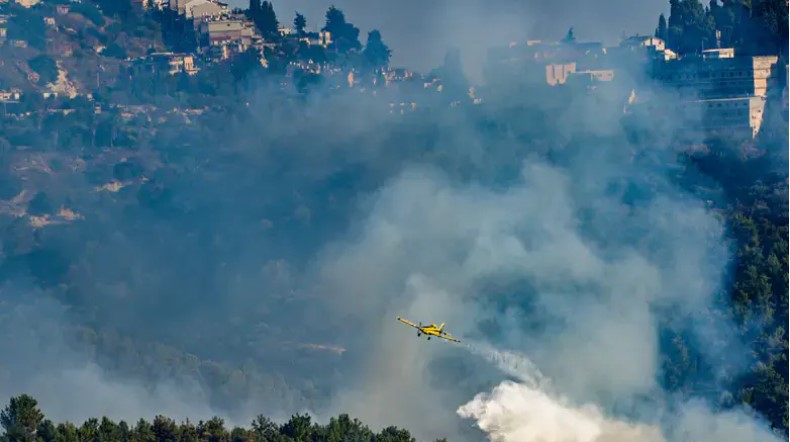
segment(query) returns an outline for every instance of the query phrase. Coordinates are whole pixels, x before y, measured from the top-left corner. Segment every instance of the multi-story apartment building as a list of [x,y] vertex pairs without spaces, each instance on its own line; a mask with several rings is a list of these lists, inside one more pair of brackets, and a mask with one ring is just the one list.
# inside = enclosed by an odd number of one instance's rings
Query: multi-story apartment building
[[702,57],[685,57],[680,60],[674,60],[657,64],[654,69],[654,78],[663,85],[672,89],[683,98],[694,99],[763,96],[767,96],[768,91],[778,86],[778,56],[743,56],[735,57],[733,50],[707,50]]
[[725,137],[738,139],[756,137],[762,124],[766,101],[772,92],[779,92],[778,75],[778,56],[737,56],[732,48],[706,50],[700,56],[688,56],[678,60],[656,62],[653,67],[653,76],[657,87],[669,93],[669,111],[689,122],[684,127],[683,135],[694,137]]

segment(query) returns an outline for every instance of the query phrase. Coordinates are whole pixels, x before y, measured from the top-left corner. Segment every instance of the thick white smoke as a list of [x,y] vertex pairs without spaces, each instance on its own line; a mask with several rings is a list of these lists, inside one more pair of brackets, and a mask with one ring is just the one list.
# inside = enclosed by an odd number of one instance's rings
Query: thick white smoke
[[476,419],[478,427],[487,433],[492,442],[664,442],[658,428],[609,419],[596,406],[589,404],[577,407],[560,397],[553,397],[544,391],[527,385],[506,381],[496,387],[490,394],[482,393],[458,409],[458,414],[463,417]]
[[481,393],[457,409],[457,414],[463,418],[475,420],[477,426],[486,433],[491,442],[712,442],[731,441],[778,442],[780,439],[740,409],[717,414],[700,401],[693,401],[683,404],[677,412],[671,416],[663,431],[660,424],[652,423],[639,423],[608,417],[596,404],[588,403],[577,405],[552,389],[549,381],[527,357],[514,352],[500,351],[486,345],[466,345],[469,350],[489,360],[505,373],[516,378],[520,382],[504,381],[488,393]]
[[[604,191],[610,176],[600,171],[567,169],[526,160],[521,181],[503,191],[454,182],[434,169],[411,168],[378,191],[365,208],[370,210],[351,237],[326,249],[318,263],[322,292],[331,294],[333,303],[349,315],[349,321],[380,331],[366,336],[364,366],[352,389],[339,394],[331,410],[351,413],[374,426],[397,425],[411,429],[420,440],[444,437],[469,441],[468,429],[453,430],[456,406],[436,408],[436,403],[462,404],[481,391],[484,375],[473,373],[458,381],[447,380],[457,370],[438,359],[459,357],[456,345],[422,341],[395,320],[396,315],[416,320],[447,323],[447,330],[467,342],[482,333],[487,341],[531,355],[528,359],[477,345],[471,351],[489,360],[519,382],[507,382],[458,409],[460,416],[472,418],[492,440],[505,442],[616,441],[688,442],[684,435],[693,434],[701,441],[715,440],[698,432],[679,432],[682,426],[708,428],[746,414],[686,413],[660,388],[661,366],[658,331],[664,308],[685,316],[709,305],[725,268],[721,224],[700,204],[668,190],[630,209]],[[655,413],[623,408],[623,404],[638,404],[647,396],[657,403]],[[773,441],[758,421],[746,427],[755,441]],[[480,330],[481,323],[493,323],[498,337]],[[626,412],[633,423],[614,416]],[[727,331],[724,327],[706,331],[721,334]],[[551,386],[539,373],[551,378]]]
[[564,397],[553,391],[550,382],[527,356],[514,352],[497,350],[485,344],[467,344],[470,351],[487,359],[508,375],[517,378],[519,382],[505,381],[495,387],[491,393],[481,393],[457,410],[459,416],[476,420],[477,426],[488,434],[492,442],[615,442],[638,441],[663,442],[663,438],[656,427],[628,423],[607,418],[597,406],[590,404],[575,406]]

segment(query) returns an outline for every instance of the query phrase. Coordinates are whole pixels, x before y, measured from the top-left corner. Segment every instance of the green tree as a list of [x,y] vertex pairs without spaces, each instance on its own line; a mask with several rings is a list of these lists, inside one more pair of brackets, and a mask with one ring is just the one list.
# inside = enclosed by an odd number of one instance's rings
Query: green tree
[[234,81],[234,86],[241,82],[242,82],[257,72],[260,73],[264,70],[261,64],[261,58],[260,54],[256,48],[250,47],[232,60],[230,69],[232,77]]
[[155,433],[153,431],[152,425],[147,421],[141,418],[138,421],[131,435],[131,440],[134,442],[157,442]]
[[129,442],[131,439],[131,431],[127,423],[123,420],[118,423],[118,442]]
[[311,420],[310,416],[306,414],[303,415],[297,414],[292,416],[290,420],[283,425],[281,429],[282,434],[296,442],[308,442],[312,433]]
[[707,13],[700,0],[670,0],[670,16],[668,20],[668,37],[669,47],[680,54],[693,53],[698,53],[704,49],[715,47],[715,21],[712,15]]
[[157,415],[154,419],[152,429],[157,441],[158,442],[178,442],[178,428],[175,422],[171,419],[161,415]]
[[239,427],[234,427],[230,434],[230,438],[231,442],[246,442],[252,440],[250,435],[248,431],[243,428]]
[[327,428],[327,442],[370,442],[373,438],[373,434],[368,427],[364,425],[357,419],[352,419],[346,414],[342,414],[336,418],[331,418]]
[[756,32],[752,34],[754,40],[752,53],[763,54],[779,54],[787,56],[788,52],[788,48],[786,43],[788,39],[788,2],[780,0],[755,0],[751,2],[752,4],[752,17],[757,22],[754,27]]
[[655,32],[655,37],[659,38],[666,41],[667,37],[667,22],[665,17],[663,13],[659,15],[658,25]]
[[118,17],[124,20],[128,20],[132,13],[132,4],[131,0],[94,0],[98,5],[104,14],[109,17]]
[[46,36],[46,26],[44,22],[43,17],[35,8],[15,8],[14,14],[8,19],[7,36],[10,39],[21,40],[25,41],[32,47],[44,51],[47,43]]
[[182,422],[179,427],[178,434],[179,435],[178,442],[197,442],[201,439],[199,439],[196,426],[187,419],[186,421]]
[[574,35],[573,28],[574,27],[570,27],[562,41],[565,43],[572,43],[576,40]]
[[375,442],[417,442],[411,435],[409,431],[404,429],[400,429],[394,426],[390,426],[383,429],[380,433],[375,436]]
[[208,421],[199,423],[197,430],[200,439],[209,442],[228,442],[229,436],[224,426],[224,420],[218,417],[214,417]]
[[380,68],[389,64],[391,54],[391,50],[387,46],[382,40],[380,32],[377,30],[373,30],[368,33],[367,42],[363,54],[368,64],[374,68]]
[[249,4],[248,15],[251,20],[255,20],[261,10],[261,0],[250,0]]
[[279,25],[272,3],[268,1],[253,0],[255,1],[251,1],[250,12],[251,19],[264,37],[270,39],[278,39],[279,37],[278,29]]
[[262,415],[258,415],[252,422],[252,431],[257,441],[272,441],[276,440],[276,436],[279,435],[279,430],[276,424],[268,418]]
[[359,29],[347,22],[344,13],[333,5],[326,11],[326,22],[322,30],[330,33],[335,47],[339,53],[346,53],[353,50],[357,50],[361,49],[361,44],[359,41]]
[[117,442],[121,440],[121,434],[119,426],[105,415],[102,419],[98,429],[98,442]]
[[57,81],[59,72],[56,62],[51,57],[41,54],[28,60],[28,64],[31,69],[38,73],[40,77],[39,84],[44,85],[48,83],[54,83]]
[[306,25],[306,20],[305,16],[296,11],[296,13],[293,24],[298,36],[303,36],[305,31]]
[[57,435],[57,430],[53,422],[48,419],[44,419],[37,427],[36,433],[38,438],[40,442],[55,442]]
[[61,423],[57,425],[55,442],[78,442],[80,441],[77,427],[74,424],[66,422],[67,423]]
[[99,422],[97,418],[89,418],[79,427],[78,434],[81,442],[99,442]]
[[128,56],[127,52],[121,46],[116,43],[112,43],[104,49],[101,53],[101,55],[122,60],[126,59]]
[[450,102],[466,98],[469,88],[469,82],[464,73],[460,55],[460,49],[456,48],[451,48],[446,51],[443,65],[432,73],[441,79],[443,89],[442,94],[446,96],[445,100]]
[[40,216],[52,212],[52,204],[49,200],[46,193],[42,192],[37,192],[30,201],[27,206],[27,211],[32,215]]
[[32,397],[26,394],[11,398],[9,404],[0,414],[0,425],[4,429],[4,433],[2,437],[2,442],[36,442],[37,427],[42,423],[44,416],[37,406],[37,401]]

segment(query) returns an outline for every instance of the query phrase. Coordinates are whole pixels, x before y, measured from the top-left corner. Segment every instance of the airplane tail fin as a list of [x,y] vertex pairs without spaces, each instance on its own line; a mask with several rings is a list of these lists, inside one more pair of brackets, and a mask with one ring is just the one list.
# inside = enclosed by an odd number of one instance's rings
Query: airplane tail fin
[[445,323],[441,323],[438,328],[438,331],[442,331],[445,325]]

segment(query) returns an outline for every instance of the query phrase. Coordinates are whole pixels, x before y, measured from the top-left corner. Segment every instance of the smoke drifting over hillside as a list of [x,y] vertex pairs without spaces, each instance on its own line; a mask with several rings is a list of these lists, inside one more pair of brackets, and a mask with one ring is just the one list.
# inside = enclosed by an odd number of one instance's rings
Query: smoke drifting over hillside
[[782,440],[739,409],[716,415],[704,403],[693,401],[683,404],[666,419],[664,434],[658,424],[636,423],[609,417],[596,405],[591,403],[576,405],[555,391],[526,357],[487,348],[470,348],[495,363],[505,372],[519,378],[519,383],[504,381],[488,393],[480,393],[457,410],[458,416],[475,420],[478,427],[486,432],[491,442],[516,442],[531,441],[554,442],[635,442],[639,441],[662,442],[669,440],[676,441],[777,441]]
[[[421,1],[417,0],[385,1],[338,0],[331,3],[344,11],[348,19],[361,29],[360,38],[363,44],[368,31],[375,28],[381,31],[385,40],[393,50],[393,64],[426,72],[440,64],[448,47],[462,48],[462,56],[469,76],[479,80],[480,66],[485,59],[487,47],[530,39],[556,40],[562,38],[571,26],[580,39],[616,44],[623,34],[652,33],[656,26],[656,17],[669,8],[667,0],[652,0],[636,2],[623,0],[598,0],[590,1],[568,0],[549,2],[538,0],[521,1],[513,0],[443,0]],[[310,0],[294,0],[287,2],[273,2],[279,21],[291,27],[295,11],[306,15],[309,28],[320,29],[324,24],[324,15],[331,2],[317,2]],[[247,8],[248,0],[237,0],[232,5]]]
[[65,309],[56,302],[45,299],[25,302],[22,298],[33,298],[32,291],[6,286],[1,289],[7,306],[0,315],[0,354],[6,355],[1,360],[3,369],[0,384],[0,396],[5,398],[24,393],[34,395],[51,418],[80,423],[89,417],[106,416],[110,418],[131,420],[153,414],[162,414],[178,419],[208,419],[216,413],[208,405],[206,395],[193,379],[168,378],[154,385],[142,383],[138,380],[124,379],[109,373],[93,361],[91,355],[75,349],[74,342],[69,341],[70,332],[66,326],[68,322]]
[[[563,441],[774,441],[763,424],[740,410],[719,412],[714,404],[679,399],[663,389],[662,330],[682,330],[710,367],[725,363],[737,370],[745,348],[733,337],[731,323],[695,320],[714,305],[728,268],[729,253],[721,220],[668,177],[675,157],[660,141],[665,134],[649,133],[642,146],[630,143],[620,120],[627,90],[558,96],[512,95],[526,110],[487,100],[481,106],[439,106],[411,115],[390,114],[388,104],[352,89],[290,101],[262,88],[249,97],[249,114],[214,115],[164,139],[152,152],[145,183],[114,195],[98,194],[83,176],[54,183],[83,196],[66,199],[86,220],[30,236],[47,245],[45,271],[60,272],[71,284],[42,287],[52,304],[5,298],[2,351],[10,376],[0,377],[0,393],[10,395],[30,389],[50,418],[78,420],[102,414],[130,420],[159,413],[196,419],[215,413],[244,425],[258,412],[279,418],[307,409],[323,420],[344,411],[377,428],[398,424],[422,439],[447,437],[454,441],[476,440],[469,427],[474,423],[494,442]],[[227,361],[233,369],[224,373],[211,364],[198,374],[198,362],[167,354],[154,364],[157,377],[145,381],[98,368],[96,355],[80,353],[59,328],[81,321],[143,340],[158,340],[206,359]],[[338,1],[352,22],[377,23],[397,55],[420,52],[414,45],[400,44],[395,36],[411,36],[394,15],[383,21]],[[394,317],[447,324],[448,331],[474,344],[473,348],[420,339]],[[542,35],[564,34],[567,25],[548,18],[567,13],[542,1],[533,22],[551,23]],[[474,16],[460,4],[416,7],[425,21],[437,14]],[[24,287],[33,264],[27,261],[6,266],[7,278]],[[290,351],[293,343],[341,347],[341,356]],[[488,23],[475,34],[502,43],[496,19],[484,14]],[[172,151],[168,138],[190,141],[189,150]],[[490,6],[491,15],[514,13],[503,4]],[[407,13],[409,6],[394,2],[391,7]],[[447,24],[430,28],[437,35],[447,30]],[[117,362],[123,368],[136,364],[136,359]],[[458,30],[475,27],[461,19]],[[79,306],[64,313],[61,303]],[[393,92],[392,103],[407,100]]]
[[469,403],[459,408],[458,413],[462,417],[475,419],[479,427],[487,433],[492,442],[540,441],[553,442],[603,442],[664,441],[657,429],[652,427],[636,425],[609,419],[594,404],[575,408],[559,398],[554,398],[542,391],[511,382],[504,382],[488,394],[480,394]]
[[[656,186],[656,193],[628,210],[606,188],[613,176],[631,176],[634,165],[608,163],[610,167],[574,173],[575,159],[567,158],[565,167],[549,165],[536,159],[526,161],[520,182],[503,190],[455,182],[436,170],[420,168],[405,171],[380,191],[357,235],[324,258],[325,289],[334,294],[338,306],[354,306],[355,322],[369,320],[368,327],[382,329],[380,340],[371,342],[371,366],[360,392],[340,404],[371,423],[408,425],[431,438],[442,434],[452,420],[434,405],[456,400],[458,391],[448,392],[433,388],[434,371],[453,377],[442,364],[430,365],[433,358],[453,350],[426,345],[391,324],[395,315],[445,322],[463,336],[474,334],[482,323],[495,323],[497,344],[528,352],[550,376],[560,392],[576,401],[602,405],[578,409],[529,385],[505,384],[463,408],[460,415],[478,418],[478,424],[496,440],[638,440],[645,434],[658,434],[658,428],[645,429],[605,418],[607,412],[651,396],[650,407],[659,410],[669,407],[659,386],[659,324],[668,319],[655,312],[665,309],[683,317],[709,304],[726,265],[721,226],[702,206],[669,187]],[[555,424],[533,429],[531,422],[545,421],[540,411],[557,414]],[[511,430],[500,430],[500,419],[525,425]],[[599,145],[579,155],[596,155],[612,146]],[[567,418],[579,423],[561,432]],[[699,330],[701,340],[712,330]],[[361,401],[366,396],[379,406]],[[526,376],[534,382],[537,371]],[[696,421],[702,428],[713,424]],[[661,181],[660,172],[651,177]],[[430,421],[418,419],[430,414]],[[432,400],[414,401],[423,396]]]

